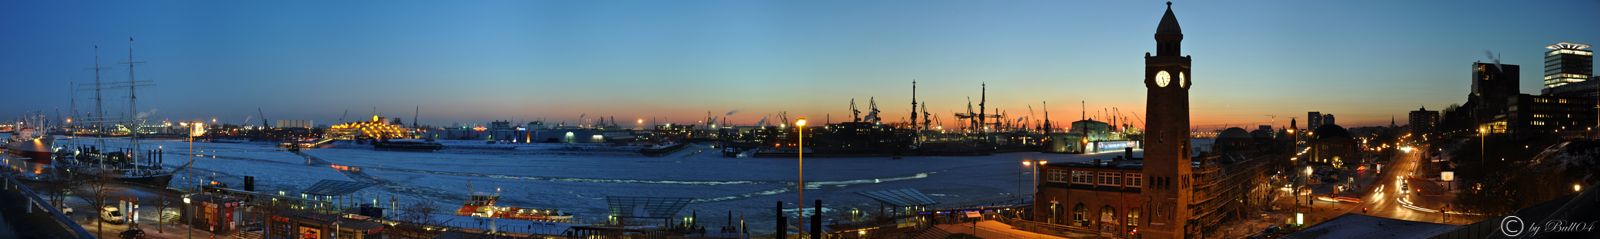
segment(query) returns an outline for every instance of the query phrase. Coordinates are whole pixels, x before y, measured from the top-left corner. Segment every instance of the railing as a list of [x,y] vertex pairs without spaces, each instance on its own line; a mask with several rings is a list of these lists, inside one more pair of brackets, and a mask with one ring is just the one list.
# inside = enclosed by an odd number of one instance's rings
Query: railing
[[990,229],[986,228],[978,227],[970,223],[966,223],[962,224],[951,224],[956,226],[952,228],[959,228],[966,231],[958,230],[953,230],[952,233],[967,233],[977,237],[993,239],[1006,238],[1024,239],[1029,238],[1041,239],[1044,238],[1051,238],[1044,235],[1037,235],[1029,236]]
[[1044,223],[1019,219],[1005,218],[997,221],[1011,225],[1018,230],[1050,235],[1066,236],[1069,233],[1098,234],[1099,231],[1088,228],[1074,227],[1062,225]]
[[[29,210],[43,210],[41,211],[33,211],[33,214],[11,215],[5,215],[9,217],[27,217],[39,213],[45,213],[45,216],[52,218],[55,225],[60,227],[67,235],[55,235],[53,236],[86,239],[94,239],[95,235],[87,231],[79,224],[62,213],[55,206],[46,206],[48,201],[44,200],[37,194],[22,185],[8,173],[0,173],[4,175],[3,188],[0,188],[6,194],[19,196],[27,201],[25,207],[30,207]],[[35,221],[33,222],[45,225],[33,225],[36,226],[48,226],[51,224]],[[27,220],[6,220],[9,221],[29,221]],[[7,198],[0,201],[6,201],[13,198]],[[38,230],[41,228],[30,228]]]

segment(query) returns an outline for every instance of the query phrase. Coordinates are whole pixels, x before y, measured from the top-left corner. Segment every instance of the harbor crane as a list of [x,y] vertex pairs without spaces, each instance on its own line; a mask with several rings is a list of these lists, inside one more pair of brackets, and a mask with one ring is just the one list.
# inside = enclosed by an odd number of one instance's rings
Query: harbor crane
[[263,123],[262,122],[262,127],[267,128],[271,127],[270,126],[268,123],[267,119],[268,118],[264,117],[264,112],[260,109],[262,108],[258,108],[258,115],[259,113],[262,117],[261,119]]
[[862,120],[861,119],[860,115],[861,111],[857,109],[854,99],[852,97],[850,105],[850,109],[854,116],[854,120],[851,122],[859,122]]

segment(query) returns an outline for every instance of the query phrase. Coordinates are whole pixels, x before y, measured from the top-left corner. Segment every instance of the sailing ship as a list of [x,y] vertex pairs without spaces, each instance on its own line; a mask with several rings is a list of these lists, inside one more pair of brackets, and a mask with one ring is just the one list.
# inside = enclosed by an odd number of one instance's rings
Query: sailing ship
[[[130,37],[129,62],[121,63],[129,65],[129,81],[107,82],[100,82],[99,75],[98,56],[96,58],[96,77],[96,82],[80,84],[87,87],[78,90],[95,90],[95,115],[73,122],[89,124],[94,128],[94,145],[73,144],[71,153],[57,159],[56,168],[74,176],[110,175],[117,181],[165,188],[173,178],[175,172],[191,165],[187,164],[170,170],[162,165],[164,152],[160,149],[154,150],[142,149],[140,139],[147,116],[140,114],[138,110],[136,88],[154,86],[153,81],[147,80],[140,81],[134,78],[134,65],[142,62],[133,62],[132,45]],[[118,89],[128,89],[129,99],[129,113],[124,117],[108,117],[102,107],[101,96],[102,90]],[[126,138],[127,142],[108,143],[107,140],[118,141]],[[72,140],[72,142],[82,142],[86,140]],[[116,132],[111,132],[112,127],[117,128]]]

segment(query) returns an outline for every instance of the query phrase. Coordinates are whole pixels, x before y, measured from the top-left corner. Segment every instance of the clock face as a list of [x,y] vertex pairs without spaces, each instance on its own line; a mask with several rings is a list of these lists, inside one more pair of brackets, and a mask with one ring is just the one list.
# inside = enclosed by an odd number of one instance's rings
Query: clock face
[[1166,71],[1161,71],[1156,74],[1155,79],[1154,79],[1159,88],[1160,87],[1164,87],[1168,85],[1171,80],[1171,78],[1170,74]]
[[1181,87],[1186,87],[1187,84],[1185,74],[1182,72],[1180,72],[1178,78],[1178,86]]

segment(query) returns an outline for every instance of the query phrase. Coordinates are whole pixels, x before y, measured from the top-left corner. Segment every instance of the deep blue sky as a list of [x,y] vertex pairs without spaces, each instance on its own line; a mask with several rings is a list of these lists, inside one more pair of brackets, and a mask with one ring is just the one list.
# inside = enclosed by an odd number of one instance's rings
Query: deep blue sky
[[[104,80],[127,80],[128,37],[134,40],[137,77],[156,81],[157,86],[140,90],[140,111],[156,109],[156,117],[177,120],[217,120],[238,123],[262,108],[269,119],[310,119],[332,125],[347,108],[353,118],[370,117],[373,107],[389,116],[412,117],[413,107],[421,106],[424,124],[479,123],[500,119],[578,122],[579,115],[612,116],[628,122],[662,116],[682,124],[737,109],[733,123],[750,124],[778,111],[819,120],[837,113],[844,120],[851,97],[862,107],[874,96],[890,122],[906,116],[912,79],[919,81],[918,97],[949,124],[951,110],[964,111],[967,95],[978,99],[980,82],[988,82],[989,106],[1019,116],[1049,100],[1054,120],[1077,119],[1080,100],[1095,109],[1116,107],[1125,114],[1143,114],[1142,55],[1155,50],[1152,34],[1166,6],[1160,1],[740,1],[473,1],[468,3],[429,1],[279,1],[149,2],[7,1],[0,8],[0,79],[4,84],[0,116],[70,106],[70,82],[93,82],[94,46],[99,45]],[[1544,47],[1561,41],[1600,45],[1600,1],[1179,1],[1172,5],[1185,34],[1183,54],[1193,56],[1192,121],[1200,125],[1266,124],[1275,113],[1280,125],[1311,110],[1335,114],[1342,126],[1387,125],[1391,114],[1404,124],[1406,113],[1423,104],[1434,110],[1467,99],[1471,62],[1485,60],[1485,50],[1502,53],[1503,63],[1522,65],[1522,93],[1539,92]],[[90,91],[78,91],[78,108],[88,112]]]

